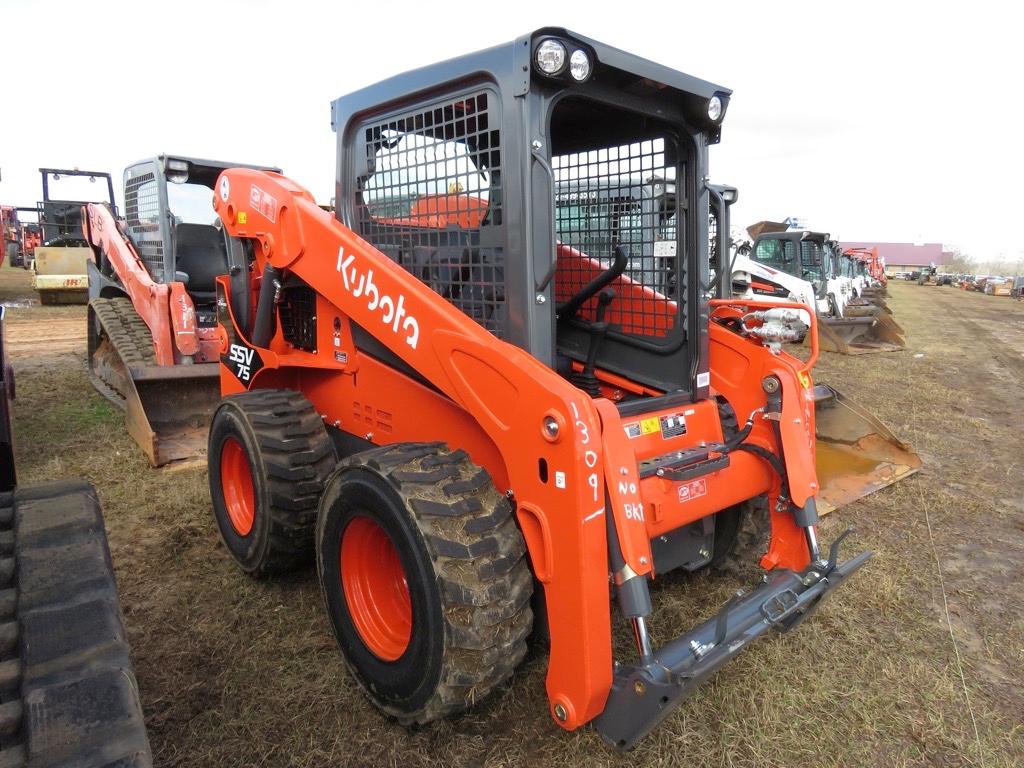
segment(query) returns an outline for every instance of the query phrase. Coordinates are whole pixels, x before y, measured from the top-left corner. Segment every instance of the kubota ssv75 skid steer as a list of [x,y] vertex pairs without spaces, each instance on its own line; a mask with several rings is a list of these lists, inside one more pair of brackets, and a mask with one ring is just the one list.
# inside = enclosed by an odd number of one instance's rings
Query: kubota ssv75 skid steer
[[204,456],[210,414],[219,397],[218,360],[214,277],[248,267],[243,254],[233,251],[210,204],[213,185],[222,170],[239,164],[163,155],[130,165],[124,176],[125,218],[120,221],[108,206],[92,203],[84,208],[83,227],[91,252],[87,265],[89,294],[88,350],[91,379],[98,390],[126,411],[128,429],[154,466]]
[[[730,91],[562,29],[546,28],[498,47],[403,74],[332,103],[338,140],[337,215],[323,212],[306,190],[278,174],[228,169],[217,182],[215,204],[226,230],[253,265],[217,280],[222,393],[209,433],[209,476],[215,519],[228,550],[248,574],[268,574],[297,566],[316,556],[324,600],[337,640],[354,677],[378,707],[406,723],[423,723],[462,710],[500,685],[520,663],[534,621],[545,617],[551,640],[546,684],[552,718],[568,730],[592,721],[609,744],[628,749],[715,671],[766,631],[793,629],[871,556],[866,552],[840,563],[838,540],[825,552],[816,535],[815,412],[810,365],[777,347],[800,305],[712,298],[708,270],[709,212],[724,201],[708,182],[708,146],[718,141]],[[577,194],[656,178],[675,184],[672,244],[641,243],[652,259],[634,263],[615,235],[612,223],[567,228],[556,241],[556,194],[571,179]],[[651,642],[651,580],[674,569],[698,570],[734,558],[761,562],[765,578],[704,623],[657,647]],[[609,579],[636,640],[631,658],[613,658]],[[748,550],[739,531],[769,530],[771,538]],[[719,227],[717,254],[728,253],[728,227]]]

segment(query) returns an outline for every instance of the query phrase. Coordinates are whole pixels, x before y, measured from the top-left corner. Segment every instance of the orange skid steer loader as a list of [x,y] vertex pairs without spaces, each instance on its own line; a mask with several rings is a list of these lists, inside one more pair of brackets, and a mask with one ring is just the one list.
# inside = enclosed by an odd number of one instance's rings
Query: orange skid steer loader
[[[505,682],[522,659],[535,622],[549,630],[547,689],[551,717],[570,731],[592,721],[607,743],[628,750],[739,650],[768,631],[794,628],[871,556],[868,551],[841,563],[839,537],[826,552],[817,539],[814,390],[809,366],[777,347],[799,305],[715,298],[708,292],[709,214],[724,205],[708,178],[708,146],[718,141],[730,91],[561,29],[547,28],[498,47],[401,75],[340,99],[331,105],[339,152],[336,216],[321,210],[307,191],[281,175],[246,169],[227,169],[216,182],[215,211],[250,267],[217,278],[222,399],[210,426],[208,462],[214,515],[225,544],[245,573],[262,576],[300,566],[315,556],[326,609],[345,661],[373,704],[404,723],[423,723],[461,711]],[[610,232],[576,230],[574,241],[555,241],[555,198],[560,180],[571,178],[603,189],[612,175],[674,179],[672,242],[615,243],[607,256],[588,255],[586,247]],[[651,580],[672,570],[698,571],[739,557],[761,562],[765,578],[704,623],[657,647],[651,641]],[[613,659],[609,580],[636,642],[632,658]],[[751,551],[747,531],[767,532]],[[431,214],[413,216],[424,197]]]

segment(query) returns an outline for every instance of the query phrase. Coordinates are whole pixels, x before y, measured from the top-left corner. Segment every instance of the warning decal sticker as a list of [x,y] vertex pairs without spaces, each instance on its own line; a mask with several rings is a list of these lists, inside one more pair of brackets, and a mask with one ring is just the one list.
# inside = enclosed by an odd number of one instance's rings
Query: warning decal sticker
[[680,503],[682,503],[707,495],[707,486],[705,478],[698,478],[680,486],[678,490],[678,498]]

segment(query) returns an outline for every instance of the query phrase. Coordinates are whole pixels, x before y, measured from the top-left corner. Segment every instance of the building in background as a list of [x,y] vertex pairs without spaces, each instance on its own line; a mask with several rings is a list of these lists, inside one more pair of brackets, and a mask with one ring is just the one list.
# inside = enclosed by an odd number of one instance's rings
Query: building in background
[[944,263],[944,252],[942,244],[937,243],[914,244],[910,243],[872,242],[865,241],[849,242],[844,241],[839,243],[843,249],[876,247],[880,257],[884,258],[886,274],[891,276],[899,272],[909,272],[918,271],[921,267],[933,265],[940,266]]

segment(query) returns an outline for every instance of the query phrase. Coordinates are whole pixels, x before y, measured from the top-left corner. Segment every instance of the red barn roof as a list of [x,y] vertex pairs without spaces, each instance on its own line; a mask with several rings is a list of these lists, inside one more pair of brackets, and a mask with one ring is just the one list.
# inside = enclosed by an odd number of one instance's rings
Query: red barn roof
[[909,243],[861,242],[839,242],[842,249],[876,247],[880,256],[884,259],[886,265],[900,265],[927,266],[931,264],[939,265],[943,263],[943,246],[939,243],[933,243],[917,244]]

